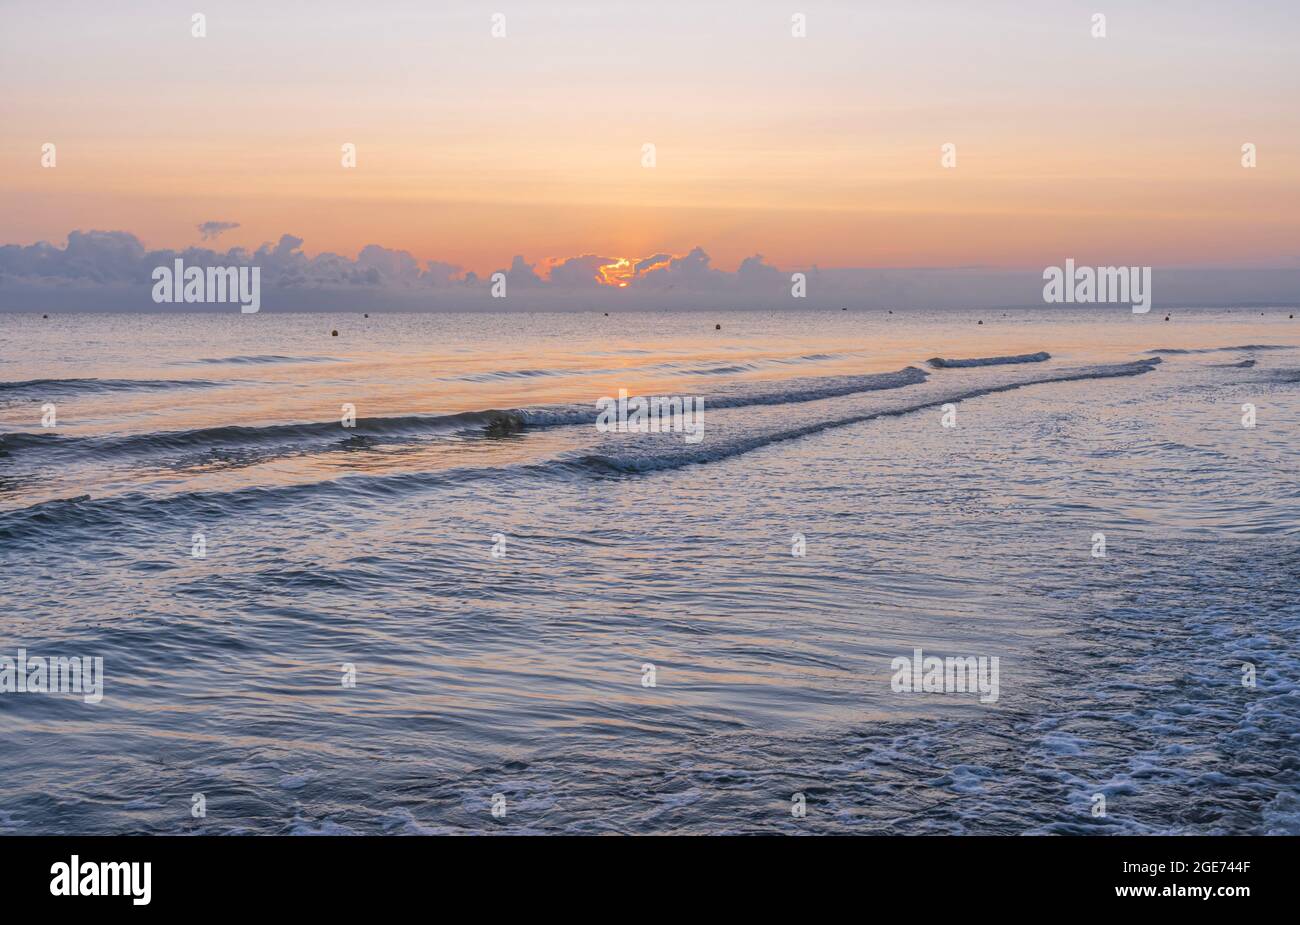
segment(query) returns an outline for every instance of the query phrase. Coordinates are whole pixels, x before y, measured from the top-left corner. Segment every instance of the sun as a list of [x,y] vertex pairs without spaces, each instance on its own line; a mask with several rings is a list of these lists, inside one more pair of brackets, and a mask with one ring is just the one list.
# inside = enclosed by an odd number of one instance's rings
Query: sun
[[612,263],[603,265],[598,268],[599,277],[602,284],[618,288],[626,288],[635,274],[635,261],[630,258],[619,258]]

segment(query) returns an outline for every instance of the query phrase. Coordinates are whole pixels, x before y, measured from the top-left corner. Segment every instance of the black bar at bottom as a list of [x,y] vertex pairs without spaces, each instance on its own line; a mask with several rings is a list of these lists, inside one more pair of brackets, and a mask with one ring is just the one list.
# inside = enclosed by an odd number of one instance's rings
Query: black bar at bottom
[[450,899],[495,910],[513,903],[535,911],[558,904],[577,909],[608,897],[631,905],[613,907],[641,919],[653,897],[702,895],[722,903],[760,903],[803,896],[820,904],[833,895],[864,910],[936,904],[935,911],[1042,909],[1044,900],[1058,911],[1104,907],[1185,911],[1192,903],[1227,915],[1260,898],[1275,904],[1294,896],[1295,838],[1183,837],[1045,838],[970,837],[674,838],[363,837],[359,838],[15,837],[0,839],[0,887],[7,912],[40,905],[83,912],[112,908],[123,912],[248,909],[330,913]]

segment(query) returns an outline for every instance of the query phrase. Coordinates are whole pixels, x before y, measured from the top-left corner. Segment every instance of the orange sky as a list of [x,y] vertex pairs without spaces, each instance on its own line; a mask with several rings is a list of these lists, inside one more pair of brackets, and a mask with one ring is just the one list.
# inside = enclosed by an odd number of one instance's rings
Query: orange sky
[[[325,3],[283,14],[243,2],[208,5],[206,38],[190,36],[190,13],[165,2],[112,11],[87,3],[14,5],[0,39],[5,95],[0,101],[0,243],[62,242],[71,229],[122,229],[157,247],[195,244],[203,221],[239,222],[219,243],[254,246],[287,232],[304,237],[306,250],[349,254],[372,242],[485,272],[522,253],[532,260],[589,253],[631,257],[703,246],[724,269],[757,252],[777,266],[1033,266],[1070,254],[1082,261],[1134,264],[1291,265],[1300,251],[1300,137],[1296,15],[1282,2],[1224,11],[1210,4],[1138,3],[1110,15],[1104,40],[1090,37],[1090,6],[994,3],[976,12],[967,4],[808,5],[808,38],[791,37],[788,4],[676,4],[505,6],[507,36],[494,40],[488,14],[474,4]],[[57,168],[40,167],[40,145],[57,143]],[[1258,168],[1240,166],[1242,143],[1258,145]],[[344,142],[358,146],[357,168],[339,166]],[[939,165],[944,142],[957,145],[957,167]],[[655,167],[640,163],[646,142],[656,145]]]

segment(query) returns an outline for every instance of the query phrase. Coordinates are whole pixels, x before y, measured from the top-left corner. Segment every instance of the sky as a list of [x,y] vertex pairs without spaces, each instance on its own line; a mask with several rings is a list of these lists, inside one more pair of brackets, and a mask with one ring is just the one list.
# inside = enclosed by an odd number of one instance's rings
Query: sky
[[[274,247],[289,234],[307,255],[338,254],[352,261],[371,244],[481,278],[521,256],[544,277],[565,261],[603,283],[628,282],[626,267],[656,255],[684,258],[700,247],[716,270],[733,273],[755,255],[776,268],[1036,268],[1062,263],[1249,268],[1300,268],[1300,4],[1287,0],[1229,4],[1181,0],[1062,2],[616,2],[208,2],[66,2],[0,3],[0,245],[66,247],[70,232],[123,232],[149,249]],[[195,7],[206,16],[206,37],[191,35]],[[1256,145],[1257,167],[1241,166],[1244,143]],[[356,145],[356,168],[341,166],[343,144]],[[40,164],[45,143],[56,144],[56,167]],[[956,167],[941,165],[942,145],[955,145]],[[806,38],[792,36],[794,13],[805,16]],[[1097,11],[1106,14],[1105,38],[1092,37]],[[492,37],[494,13],[504,15],[505,37]],[[645,144],[654,144],[654,166],[643,165]]]

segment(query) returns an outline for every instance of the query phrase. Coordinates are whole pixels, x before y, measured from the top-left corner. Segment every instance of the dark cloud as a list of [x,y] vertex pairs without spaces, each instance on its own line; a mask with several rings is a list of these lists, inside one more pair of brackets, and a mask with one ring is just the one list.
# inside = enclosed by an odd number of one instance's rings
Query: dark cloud
[[649,269],[666,263],[672,259],[673,255],[661,253],[639,260],[634,266],[634,272],[637,276]]
[[204,222],[197,226],[203,240],[207,241],[217,238],[223,233],[227,231],[236,229],[240,227],[240,223],[235,222],[209,221]]

